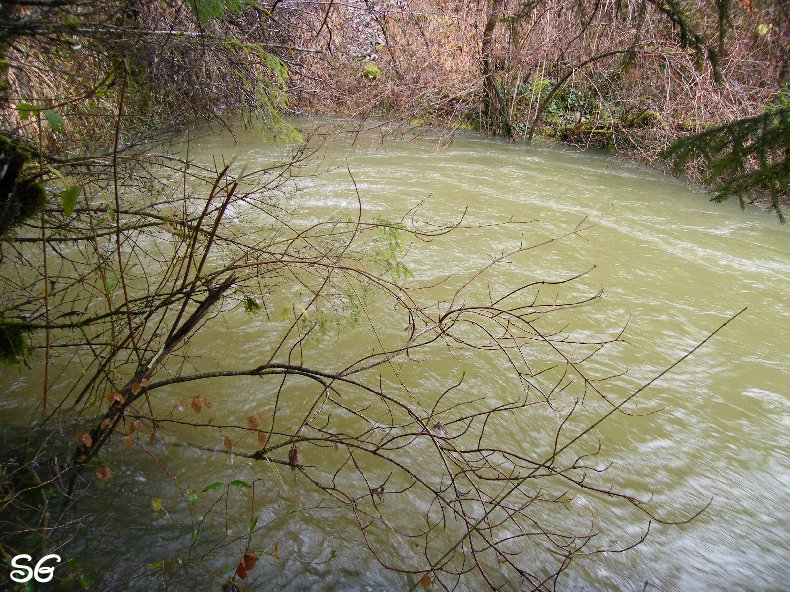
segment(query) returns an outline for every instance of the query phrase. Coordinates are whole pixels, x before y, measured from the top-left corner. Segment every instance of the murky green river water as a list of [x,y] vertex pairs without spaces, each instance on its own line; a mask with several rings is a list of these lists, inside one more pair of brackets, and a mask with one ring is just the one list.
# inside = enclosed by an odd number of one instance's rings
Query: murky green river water
[[[574,565],[560,580],[560,588],[606,590],[722,590],[782,590],[790,583],[790,306],[790,233],[771,215],[729,203],[714,205],[682,183],[605,155],[545,147],[526,147],[468,135],[457,136],[449,143],[412,135],[383,140],[371,133],[333,137],[314,155],[309,176],[293,181],[291,198],[299,223],[357,216],[354,181],[367,218],[398,219],[425,200],[418,217],[431,221],[457,220],[466,211],[463,227],[431,242],[410,241],[404,259],[416,288],[447,282],[426,292],[425,301],[445,298],[474,271],[505,250],[562,235],[585,221],[596,223],[583,233],[520,255],[464,296],[469,299],[541,279],[554,281],[589,270],[565,295],[604,293],[598,301],[563,314],[576,336],[615,336],[627,322],[623,344],[601,352],[598,364],[603,373],[628,372],[601,385],[601,389],[616,402],[656,375],[745,305],[749,309],[697,353],[640,395],[628,415],[616,414],[589,436],[589,447],[603,446],[597,462],[612,465],[605,480],[637,495],[653,494],[653,504],[670,518],[681,518],[712,502],[702,515],[685,526],[652,525],[647,540],[626,553],[608,553]],[[115,466],[113,483],[95,486],[88,495],[96,513],[64,553],[93,568],[100,590],[155,589],[213,590],[224,565],[236,561],[230,542],[205,564],[180,568],[177,557],[188,557],[194,521],[218,494],[200,492],[210,482],[258,479],[254,511],[259,529],[253,546],[261,556],[250,590],[405,590],[415,581],[382,568],[363,546],[353,514],[329,505],[316,508],[321,496],[295,471],[175,445],[190,438],[190,428],[173,428],[163,434],[171,444],[158,450],[158,461],[136,449]],[[462,392],[509,400],[507,369],[497,357],[453,355],[429,348],[412,367],[399,366],[401,380],[416,397],[445,388],[465,370]],[[198,370],[256,365],[271,347],[267,320],[237,312],[194,340],[191,364]],[[388,339],[388,308],[372,303],[360,327],[316,339],[305,346],[313,365],[339,366]],[[190,146],[190,157],[206,163],[219,154],[251,168],[286,155],[289,147],[268,145],[255,134],[238,130],[201,137]],[[215,423],[238,421],[256,411],[272,411],[260,379],[233,379],[199,387],[212,400]],[[577,493],[569,518],[601,524],[604,540],[628,544],[641,536],[648,522],[644,515]],[[37,386],[35,373],[4,375],[4,413],[11,423],[25,416],[26,393]],[[250,521],[250,491],[232,491],[227,530],[240,536]],[[531,425],[494,425],[503,447],[540,431]],[[191,507],[156,463],[162,461],[179,483],[199,492],[199,501]],[[275,315],[292,296],[285,288],[268,303]],[[169,404],[198,391],[174,388],[161,394]],[[460,580],[459,589],[480,590],[481,582],[472,576]],[[208,539],[225,527],[220,517],[202,536]],[[594,407],[578,426],[606,408]],[[526,585],[512,580],[505,588],[521,589]],[[150,569],[159,560],[166,560],[164,568]],[[154,498],[166,511],[153,511]],[[389,536],[382,526],[373,536]],[[371,323],[382,333],[363,330]]]

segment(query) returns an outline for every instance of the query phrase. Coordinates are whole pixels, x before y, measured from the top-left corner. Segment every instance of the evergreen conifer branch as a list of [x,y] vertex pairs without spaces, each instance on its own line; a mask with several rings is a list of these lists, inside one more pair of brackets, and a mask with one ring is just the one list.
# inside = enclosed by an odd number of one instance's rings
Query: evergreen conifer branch
[[742,208],[751,194],[767,193],[772,207],[783,223],[784,219],[780,203],[788,199],[788,181],[790,177],[790,107],[779,107],[755,116],[736,120],[678,140],[665,151],[664,156],[674,161],[674,168],[676,173],[686,166],[699,161],[704,171],[703,182],[715,185],[713,201],[720,202],[736,195]]

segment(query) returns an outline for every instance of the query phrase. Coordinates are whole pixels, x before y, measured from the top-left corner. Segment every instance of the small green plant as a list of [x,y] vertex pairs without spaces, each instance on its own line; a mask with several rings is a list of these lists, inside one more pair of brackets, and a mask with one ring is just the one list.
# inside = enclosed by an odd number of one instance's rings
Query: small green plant
[[790,83],[785,82],[781,87],[774,99],[773,104],[769,106],[767,110],[777,107],[781,109],[785,109],[790,108]]
[[379,66],[372,62],[366,61],[363,66],[363,73],[365,77],[369,80],[375,80],[383,73]]
[[538,75],[532,78],[530,82],[532,92],[539,97],[542,97],[547,92],[551,84],[551,80]]
[[412,276],[411,272],[403,262],[402,259],[406,252],[406,248],[402,241],[402,232],[405,228],[403,224],[393,222],[383,217],[375,218],[375,223],[379,225],[379,245],[373,248],[374,259],[387,271],[393,273],[396,279],[402,280],[407,279]]

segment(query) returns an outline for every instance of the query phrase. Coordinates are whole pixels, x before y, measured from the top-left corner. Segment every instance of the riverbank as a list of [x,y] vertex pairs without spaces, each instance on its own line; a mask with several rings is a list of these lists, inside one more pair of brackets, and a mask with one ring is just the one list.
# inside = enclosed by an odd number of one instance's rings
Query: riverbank
[[[701,35],[696,41],[687,39],[684,25],[641,3],[629,3],[624,11],[598,3],[571,7],[565,2],[544,1],[524,10],[507,9],[500,3],[397,1],[364,2],[355,0],[315,13],[313,25],[293,32],[296,45],[321,52],[299,55],[292,64],[291,108],[298,113],[348,117],[382,117],[412,124],[496,133],[522,143],[537,135],[585,148],[595,147],[630,158],[665,172],[670,169],[663,152],[676,140],[729,122],[790,104],[790,89],[787,78],[787,16],[778,3],[763,3],[758,10],[743,2],[735,4],[725,31],[721,33],[715,10],[695,13],[694,31]],[[704,179],[704,169],[697,160],[685,166],[683,172],[693,184]],[[488,80],[498,103],[493,114],[486,107],[486,55],[489,63]],[[768,193],[759,191],[745,199],[760,205],[770,204]],[[787,205],[786,189],[780,199]]]
[[[569,3],[547,0],[513,8],[501,1],[350,0],[340,3],[280,3],[243,9],[222,1],[209,11],[203,2],[194,3],[195,14],[167,4],[125,10],[110,3],[90,16],[68,6],[41,9],[38,18],[59,32],[65,25],[71,46],[52,64],[46,47],[36,41],[38,33],[21,32],[12,46],[0,41],[1,112],[11,136],[42,147],[57,160],[113,146],[117,124],[123,122],[122,146],[137,143],[205,121],[220,121],[238,114],[265,134],[288,138],[291,130],[281,122],[282,113],[364,118],[380,117],[417,126],[430,125],[503,136],[515,142],[526,142],[538,135],[583,148],[596,147],[668,171],[664,150],[680,139],[737,120],[790,106],[788,67],[790,20],[782,2],[734,2],[727,14],[700,1],[681,10],[646,0]],[[702,182],[710,163],[692,157],[682,169],[692,183]],[[764,204],[770,191],[759,187],[744,199]],[[0,15],[12,24],[25,13],[10,8]],[[745,173],[760,167],[757,154],[745,161]],[[94,27],[93,18],[113,24],[114,32]],[[788,202],[786,182],[779,184],[779,201]]]

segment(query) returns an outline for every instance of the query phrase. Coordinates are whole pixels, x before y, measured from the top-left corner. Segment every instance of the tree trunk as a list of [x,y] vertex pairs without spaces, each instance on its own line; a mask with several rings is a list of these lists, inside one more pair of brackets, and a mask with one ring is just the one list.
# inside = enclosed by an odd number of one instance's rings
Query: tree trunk
[[483,97],[481,130],[496,134],[510,135],[510,126],[508,121],[504,98],[500,95],[500,91],[497,87],[495,76],[496,70],[493,59],[494,43],[494,32],[497,24],[504,0],[491,0],[488,6],[485,26],[483,31],[481,51],[481,66],[483,77]]

